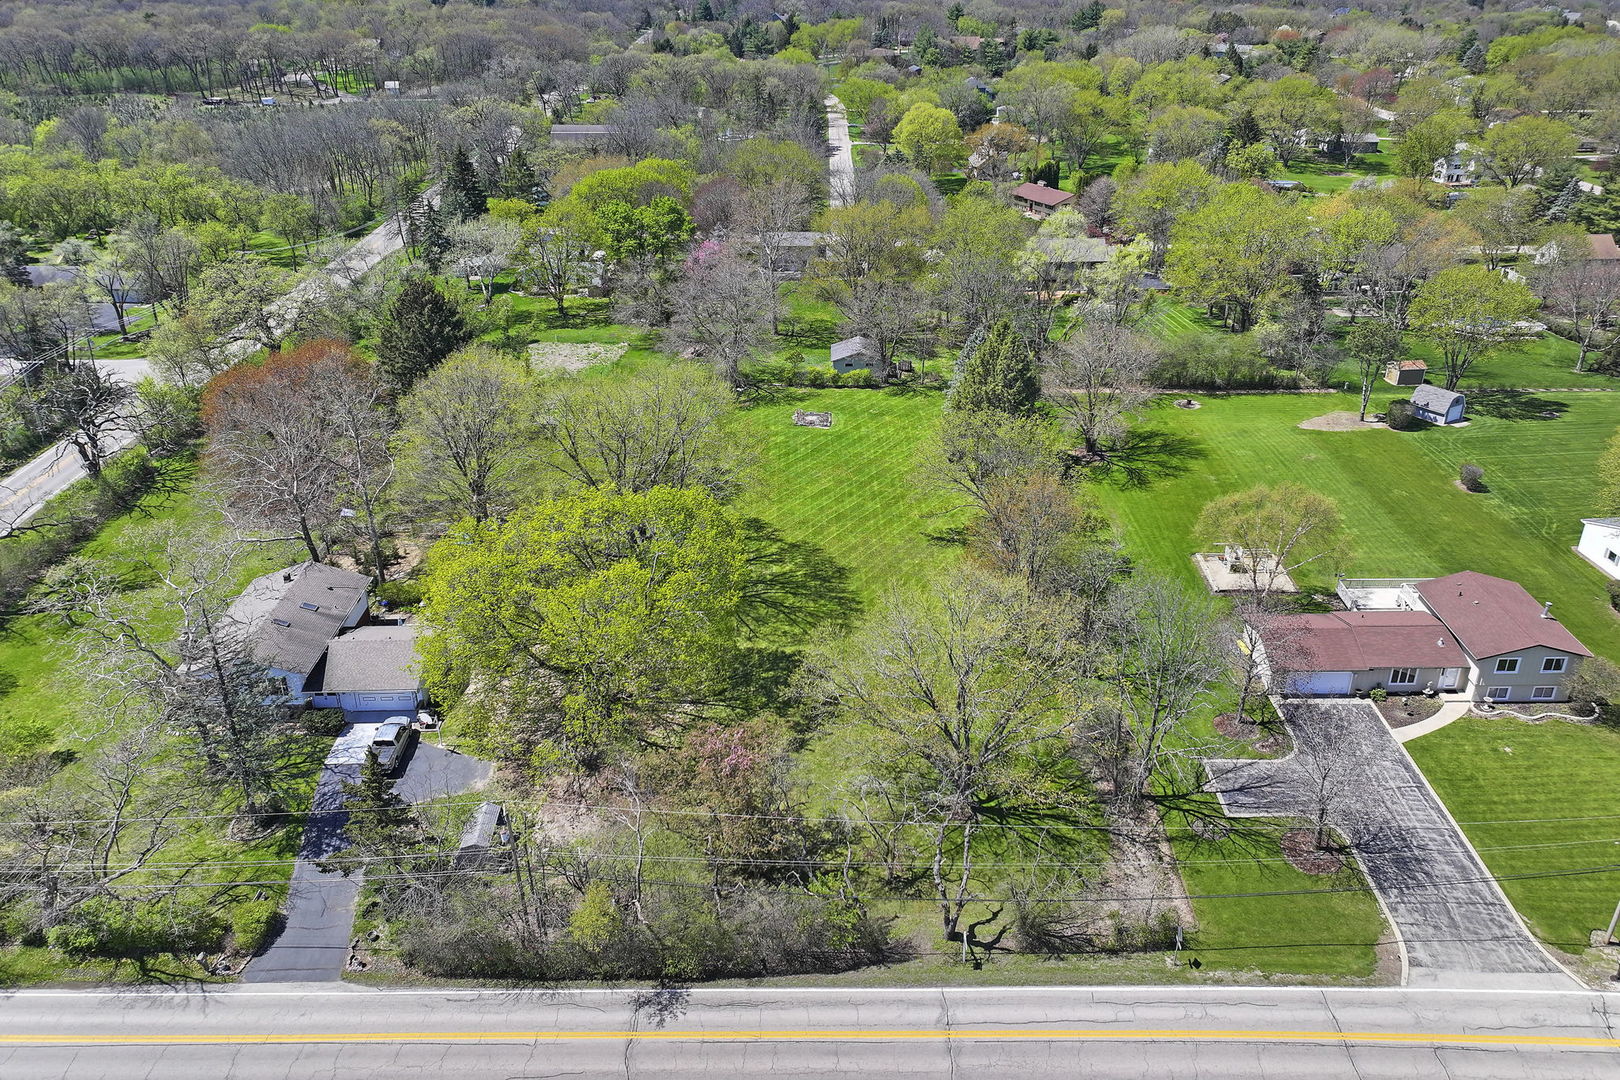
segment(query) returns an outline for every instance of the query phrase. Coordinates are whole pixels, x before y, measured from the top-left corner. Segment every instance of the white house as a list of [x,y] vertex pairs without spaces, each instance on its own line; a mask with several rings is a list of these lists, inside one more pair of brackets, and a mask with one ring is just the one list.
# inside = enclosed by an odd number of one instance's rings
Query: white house
[[1458,143],[1450,155],[1437,159],[1433,167],[1432,178],[1435,182],[1453,186],[1473,184],[1476,180],[1478,165],[1472,152],[1466,143]]
[[1593,518],[1582,520],[1583,530],[1575,551],[1612,578],[1620,579],[1620,518]]
[[871,369],[880,358],[876,342],[864,336],[856,336],[834,343],[829,350],[829,358],[834,371],[841,374],[860,369]]
[[1346,611],[1280,616],[1249,627],[1247,638],[1274,687],[1299,695],[1342,696],[1381,688],[1396,693],[1428,691],[1462,694],[1477,702],[1556,702],[1569,700],[1569,685],[1582,660],[1593,654],[1518,583],[1467,571],[1433,579],[1346,579],[1337,589]]
[[1438,425],[1461,424],[1466,418],[1466,398],[1464,393],[1425,383],[1414,387],[1410,398],[1414,413],[1419,419]]

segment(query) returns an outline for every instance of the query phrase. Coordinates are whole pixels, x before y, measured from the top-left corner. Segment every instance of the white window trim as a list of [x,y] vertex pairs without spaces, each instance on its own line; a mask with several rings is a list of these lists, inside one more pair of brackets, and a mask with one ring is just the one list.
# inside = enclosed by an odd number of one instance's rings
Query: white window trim
[[[1418,668],[1392,668],[1390,672],[1389,686],[1409,686],[1416,685],[1418,678]],[[1396,676],[1403,672],[1411,672],[1411,678],[1403,681],[1397,680]]]
[[1556,696],[1558,687],[1554,686],[1537,686],[1532,688],[1531,699],[1537,701],[1548,701],[1553,700]]
[[1508,699],[1511,693],[1511,687],[1502,686],[1488,687],[1485,696],[1487,700],[1494,701],[1504,701]]
[[[1494,669],[1495,673],[1505,673],[1509,674],[1518,673],[1520,666],[1520,657],[1503,657],[1496,660]],[[1512,665],[1506,667],[1503,665]]]
[[[1567,668],[1567,657],[1558,656],[1544,658],[1541,667],[1541,672],[1546,673],[1563,673]],[[1558,666],[1549,666],[1554,664]]]

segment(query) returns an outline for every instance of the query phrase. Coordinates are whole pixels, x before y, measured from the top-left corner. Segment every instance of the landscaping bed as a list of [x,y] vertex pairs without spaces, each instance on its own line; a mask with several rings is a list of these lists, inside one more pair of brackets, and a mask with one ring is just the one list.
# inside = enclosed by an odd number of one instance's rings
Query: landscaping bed
[[1440,711],[1444,703],[1438,696],[1432,698],[1416,694],[1392,696],[1374,703],[1384,720],[1392,729],[1408,726],[1430,718]]

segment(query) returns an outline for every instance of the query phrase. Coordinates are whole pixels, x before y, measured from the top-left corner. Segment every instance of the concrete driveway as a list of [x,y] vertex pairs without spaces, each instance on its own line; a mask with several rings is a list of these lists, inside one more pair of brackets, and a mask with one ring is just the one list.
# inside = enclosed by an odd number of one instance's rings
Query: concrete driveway
[[[283,932],[242,972],[242,982],[254,983],[334,982],[342,979],[349,957],[356,898],[363,882],[360,874],[323,873],[316,863],[341,851],[348,815],[343,809],[343,784],[357,781],[365,748],[378,725],[372,722],[349,724],[337,738],[321,772],[289,888]],[[489,763],[418,741],[394,790],[412,804],[465,793],[487,782],[493,770]]]
[[1281,710],[1297,747],[1291,758],[1276,760],[1207,760],[1210,784],[1229,816],[1314,818],[1325,807],[1327,820],[1348,840],[1399,933],[1412,985],[1473,988],[1504,987],[1570,988],[1576,984],[1530,934],[1409,756],[1397,743],[1373,706],[1358,702],[1286,703]]

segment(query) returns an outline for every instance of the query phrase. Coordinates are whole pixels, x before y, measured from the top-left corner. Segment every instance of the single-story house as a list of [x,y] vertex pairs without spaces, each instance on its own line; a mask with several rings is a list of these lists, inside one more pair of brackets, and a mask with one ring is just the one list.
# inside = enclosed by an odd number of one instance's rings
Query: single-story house
[[1097,266],[1109,261],[1112,256],[1112,249],[1105,239],[1098,237],[1073,237],[1041,236],[1037,235],[1028,241],[1028,248],[1042,256],[1047,265],[1055,271],[1066,273],[1072,273]]
[[1470,571],[1429,579],[1344,579],[1337,590],[1348,611],[1276,616],[1245,633],[1269,685],[1295,695],[1342,696],[1381,688],[1395,693],[1426,691],[1461,694],[1477,702],[1561,702],[1569,699],[1569,685],[1583,659],[1594,655],[1518,583]]
[[303,687],[311,705],[318,708],[342,708],[346,713],[386,711],[413,714],[425,701],[417,652],[417,630],[413,623],[360,625],[333,638]]
[[[1583,256],[1578,256],[1582,261],[1599,262],[1620,262],[1620,248],[1612,234],[1586,234],[1587,250]],[[1535,265],[1546,265],[1561,255],[1559,242],[1554,239],[1536,249],[1532,257]]]
[[549,129],[552,142],[559,145],[577,147],[591,151],[599,151],[605,148],[609,142],[619,132],[615,125],[597,124],[555,124]]
[[302,700],[308,678],[320,662],[334,636],[363,622],[368,609],[370,577],[312,561],[308,561],[257,577],[229,605],[224,618],[234,634],[240,635],[250,655],[285,683],[289,699]]
[[1374,154],[1379,152],[1381,136],[1372,132],[1318,134],[1314,136],[1316,149],[1320,153],[1336,156],[1352,154]]
[[1426,378],[1427,366],[1425,362],[1420,360],[1393,361],[1386,365],[1384,380],[1392,385],[1403,386],[1415,386],[1423,384]]
[[776,231],[767,233],[749,245],[770,262],[768,269],[779,276],[796,277],[802,274],[813,260],[825,253],[828,237],[826,233],[814,231]]
[[1455,424],[1464,421],[1466,412],[1466,396],[1459,391],[1447,390],[1435,385],[1426,383],[1414,387],[1411,397],[1414,411],[1418,418],[1431,423],[1440,425]]
[[1575,551],[1612,578],[1620,579],[1620,518],[1594,518],[1582,520],[1582,533]]
[[1046,217],[1055,211],[1073,202],[1078,197],[1073,193],[1050,187],[1044,183],[1024,182],[1011,192],[1012,201],[1030,215],[1040,218]]
[[859,369],[870,369],[881,360],[879,350],[875,342],[865,336],[854,336],[831,345],[829,354],[833,369],[840,374]]

